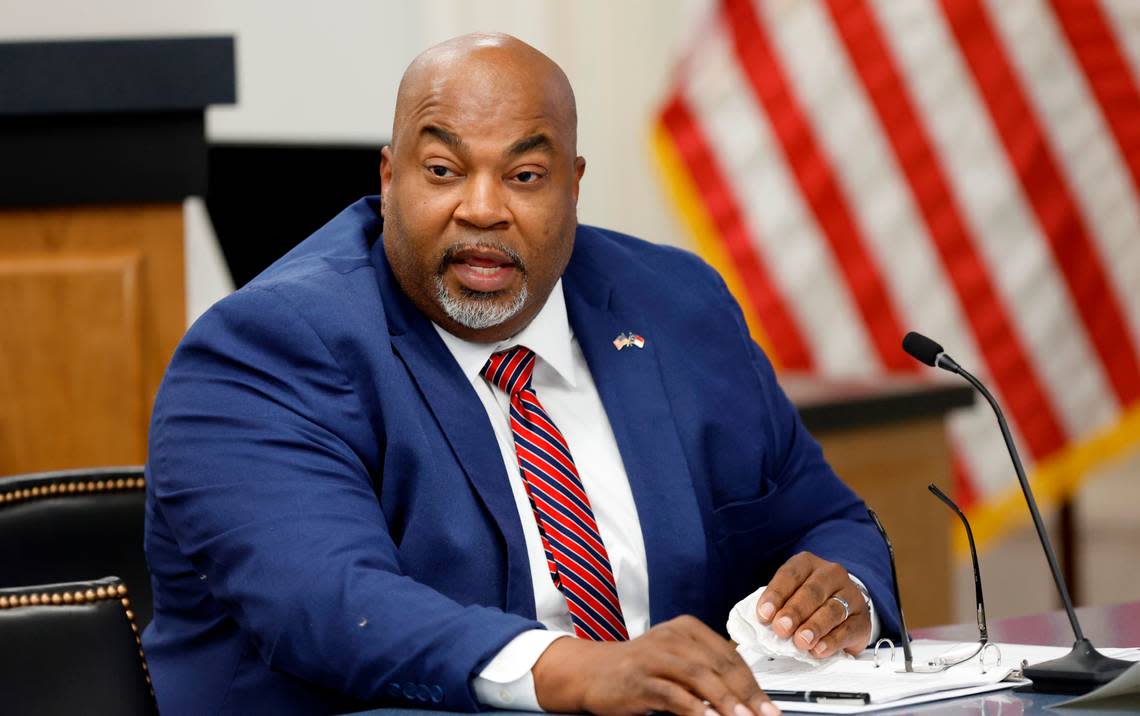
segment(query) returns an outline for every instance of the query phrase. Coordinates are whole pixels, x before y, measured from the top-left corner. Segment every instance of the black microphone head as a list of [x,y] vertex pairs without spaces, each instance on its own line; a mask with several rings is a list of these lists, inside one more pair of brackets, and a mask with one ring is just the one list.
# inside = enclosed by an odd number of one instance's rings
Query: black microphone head
[[905,336],[902,343],[902,347],[910,356],[923,363],[930,366],[935,366],[938,355],[944,352],[941,345],[924,335],[912,331]]

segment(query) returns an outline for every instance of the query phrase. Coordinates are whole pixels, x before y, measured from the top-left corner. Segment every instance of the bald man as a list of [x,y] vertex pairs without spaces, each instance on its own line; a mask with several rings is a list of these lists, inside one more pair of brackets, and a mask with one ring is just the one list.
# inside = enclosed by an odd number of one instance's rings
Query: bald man
[[543,54],[507,35],[468,35],[431,48],[411,63],[400,85],[391,143],[381,152],[381,194],[355,203],[245,287],[218,304],[190,329],[174,357],[154,406],[148,467],[147,554],[155,585],[155,618],[142,637],[162,713],[327,713],[390,705],[470,711],[490,707],[625,714],[664,710],[695,716],[773,716],[778,713],[723,633],[728,609],[766,583],[754,617],[815,656],[862,650],[877,629],[896,630],[887,557],[859,499],[836,478],[779,387],[720,278],[698,258],[578,222],[575,209],[586,160],[577,155],[574,95],[564,73]]

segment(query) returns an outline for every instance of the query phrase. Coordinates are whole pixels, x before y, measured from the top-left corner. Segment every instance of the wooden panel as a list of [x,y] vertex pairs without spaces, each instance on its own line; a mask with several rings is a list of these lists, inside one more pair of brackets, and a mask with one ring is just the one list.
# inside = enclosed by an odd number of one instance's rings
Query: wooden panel
[[54,467],[77,467],[94,464],[135,463],[144,455],[140,429],[143,423],[139,278],[140,257],[137,253],[120,255],[0,257],[0,332],[5,338],[0,350],[0,441],[0,464],[13,473],[36,470],[49,455]]
[[834,469],[866,502],[881,518],[894,546],[905,614],[909,628],[949,623],[952,619],[950,520],[953,514],[925,488],[931,482],[950,493],[950,455],[942,418],[932,418],[858,429],[822,432],[816,435]]
[[167,362],[185,328],[181,205],[165,205],[0,211],[0,475],[42,470],[144,462],[150,407]]

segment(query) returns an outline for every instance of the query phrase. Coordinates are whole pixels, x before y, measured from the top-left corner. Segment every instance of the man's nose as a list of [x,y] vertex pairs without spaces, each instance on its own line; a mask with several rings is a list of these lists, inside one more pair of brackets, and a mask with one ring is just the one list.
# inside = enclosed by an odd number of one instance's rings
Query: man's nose
[[505,189],[498,177],[482,174],[475,174],[468,177],[461,202],[454,212],[454,218],[462,224],[481,229],[504,228],[509,224],[510,216],[504,193]]

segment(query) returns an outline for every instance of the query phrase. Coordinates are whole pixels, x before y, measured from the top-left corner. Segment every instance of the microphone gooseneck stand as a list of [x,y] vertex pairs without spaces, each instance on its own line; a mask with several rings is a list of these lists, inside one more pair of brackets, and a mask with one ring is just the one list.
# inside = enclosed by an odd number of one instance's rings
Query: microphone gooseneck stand
[[994,411],[1038,536],[1076,639],[1072,650],[1066,656],[1026,667],[1023,674],[1034,683],[1032,690],[1041,693],[1082,694],[1110,681],[1131,666],[1131,662],[1108,657],[1098,652],[1084,635],[1065,584],[1053,549],[1003,412],[995,398],[977,378],[959,365],[935,341],[913,331],[904,338],[903,349],[915,359],[928,365],[941,368],[964,378],[985,398]]

